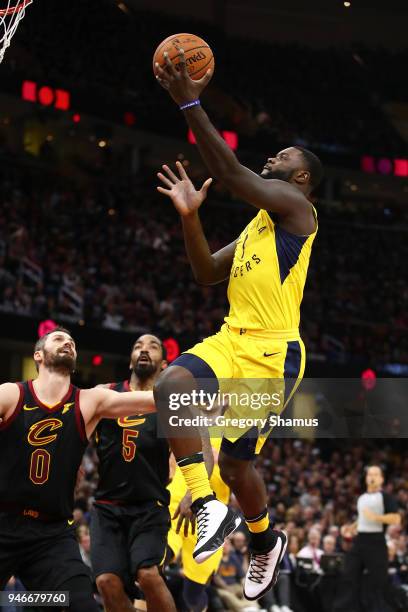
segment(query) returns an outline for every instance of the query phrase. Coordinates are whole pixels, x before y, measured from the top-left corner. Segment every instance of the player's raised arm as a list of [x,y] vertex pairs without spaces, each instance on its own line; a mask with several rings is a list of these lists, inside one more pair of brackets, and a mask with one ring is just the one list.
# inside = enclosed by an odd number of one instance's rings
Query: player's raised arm
[[188,258],[197,282],[204,285],[210,285],[218,283],[229,277],[235,250],[235,241],[213,254],[212,255],[199,218],[198,211],[207,194],[212,179],[207,179],[199,191],[195,189],[183,166],[180,162],[176,162],[179,177],[166,165],[163,166],[163,173],[157,173],[164,186],[157,187],[159,192],[170,197],[181,218],[182,222],[185,246]]
[[[310,204],[305,196],[306,188],[310,180],[310,175],[306,169],[299,169],[298,174],[295,178],[297,187],[285,180],[266,180],[241,164],[215,128],[200,105],[195,105],[184,109],[186,120],[193,131],[201,154],[211,174],[219,180],[239,197],[258,208],[269,210],[277,213],[282,216],[310,217]],[[210,74],[197,81],[193,81],[188,74],[184,57],[184,53],[180,52],[179,70],[176,69],[167,56],[165,70],[161,69],[157,64],[156,69],[159,83],[167,90],[178,105],[182,106],[189,102],[197,100],[210,79]]]
[[98,387],[91,389],[86,389],[81,391],[80,400],[81,409],[83,416],[88,438],[101,418],[109,418],[116,419],[120,417],[151,413],[156,412],[156,410],[152,391],[131,391],[126,393],[122,393],[109,389]]

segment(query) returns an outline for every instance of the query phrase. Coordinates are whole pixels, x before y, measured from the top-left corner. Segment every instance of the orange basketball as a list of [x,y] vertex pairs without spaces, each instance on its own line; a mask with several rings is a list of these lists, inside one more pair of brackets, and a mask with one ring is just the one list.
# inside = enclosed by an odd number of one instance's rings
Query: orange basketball
[[160,43],[154,54],[153,61],[153,71],[156,75],[156,70],[155,66],[156,62],[164,69],[165,63],[163,53],[167,51],[170,59],[177,68],[180,59],[179,48],[183,49],[185,56],[187,69],[190,77],[194,80],[199,80],[205,75],[208,69],[214,70],[214,57],[211,49],[207,43],[201,38],[195,35],[186,33],[182,33],[170,36]]

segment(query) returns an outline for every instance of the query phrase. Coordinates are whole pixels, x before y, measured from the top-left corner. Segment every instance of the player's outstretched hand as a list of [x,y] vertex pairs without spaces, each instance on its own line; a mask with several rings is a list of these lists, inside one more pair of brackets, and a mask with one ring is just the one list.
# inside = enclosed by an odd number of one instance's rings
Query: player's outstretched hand
[[192,182],[188,176],[183,166],[180,162],[176,162],[179,177],[166,165],[161,166],[166,174],[159,172],[157,176],[167,188],[160,186],[156,187],[159,192],[171,198],[175,207],[181,216],[187,216],[197,211],[206,197],[208,189],[212,182],[211,178],[207,179],[203,184],[200,190],[196,190]]
[[176,533],[178,534],[182,528],[184,522],[184,536],[187,537],[188,535],[190,525],[191,527],[191,532],[194,536],[195,530],[195,516],[191,508],[191,495],[188,491],[185,496],[181,501],[174,514],[172,518],[173,520],[178,518],[176,529]]
[[194,80],[189,76],[186,65],[184,50],[180,49],[179,54],[180,60],[176,68],[165,51],[164,55],[166,64],[163,70],[156,61],[155,68],[156,76],[157,80],[163,88],[167,90],[175,102],[180,105],[190,102],[199,98],[201,93],[210,81],[212,74],[210,69],[200,80]]

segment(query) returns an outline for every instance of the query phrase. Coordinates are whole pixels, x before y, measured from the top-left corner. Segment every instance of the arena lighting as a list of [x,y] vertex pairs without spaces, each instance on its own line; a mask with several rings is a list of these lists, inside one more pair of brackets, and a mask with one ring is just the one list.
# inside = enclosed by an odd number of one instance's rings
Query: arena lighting
[[38,337],[40,338],[57,327],[57,323],[51,319],[48,319],[41,321],[38,327]]
[[344,3],[343,3],[346,8],[349,8],[351,6],[351,2],[350,2],[346,0]]
[[56,109],[66,111],[70,109],[70,94],[68,91],[60,89],[55,89],[48,86],[39,86],[36,82],[30,81],[23,81],[21,95],[23,100],[35,103],[39,103],[44,106],[52,106]]
[[376,382],[377,378],[376,374],[372,369],[368,368],[361,373],[361,380],[363,388],[367,391],[370,391],[374,389],[376,385]]
[[383,158],[376,158],[372,156],[366,155],[360,158],[360,167],[363,172],[373,174],[391,175],[401,177],[408,177],[408,159],[394,159],[382,157]]
[[75,113],[72,118],[73,122],[75,123],[79,123],[81,121],[81,117],[79,113]]
[[132,127],[136,122],[136,117],[134,113],[129,111],[124,113],[124,118],[123,116],[124,122],[127,126]]
[[97,354],[92,357],[92,365],[96,367],[98,367],[102,365],[103,361],[103,356],[99,354]]
[[[237,133],[233,131],[224,130],[219,132],[223,138],[231,149],[235,151],[238,147],[239,142]],[[190,144],[196,144],[196,140],[194,135],[191,129],[189,129],[187,137]]]
[[178,343],[176,339],[175,339],[171,337],[163,340],[163,345],[165,346],[167,354],[167,360],[169,363],[175,360],[180,354],[180,348]]

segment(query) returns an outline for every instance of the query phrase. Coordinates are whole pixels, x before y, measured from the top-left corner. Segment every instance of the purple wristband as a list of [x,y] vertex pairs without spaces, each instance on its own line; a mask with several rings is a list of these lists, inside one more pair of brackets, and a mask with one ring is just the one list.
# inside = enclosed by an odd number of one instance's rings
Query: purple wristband
[[179,106],[179,109],[182,111],[192,107],[200,105],[201,103],[199,99],[197,99],[190,102],[188,102]]

